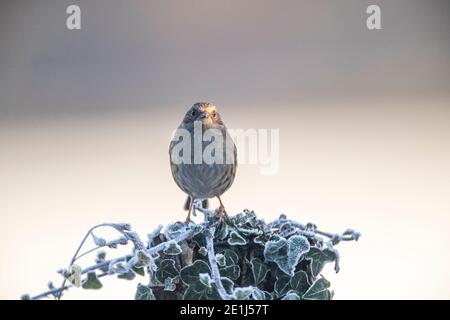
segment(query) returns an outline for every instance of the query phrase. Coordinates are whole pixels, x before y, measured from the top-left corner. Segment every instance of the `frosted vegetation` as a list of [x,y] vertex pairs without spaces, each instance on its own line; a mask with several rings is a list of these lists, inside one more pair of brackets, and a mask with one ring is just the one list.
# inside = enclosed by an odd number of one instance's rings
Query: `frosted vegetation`
[[[131,280],[138,276],[144,280],[138,284],[134,299],[146,300],[163,299],[213,299],[234,300],[251,299],[258,300],[277,299],[294,300],[305,299],[312,300],[332,299],[334,293],[330,289],[330,283],[320,273],[329,262],[334,266],[335,273],[339,271],[339,254],[335,247],[342,241],[358,240],[360,234],[350,229],[339,235],[320,231],[314,224],[303,224],[290,220],[284,214],[272,222],[267,224],[256,216],[254,212],[248,210],[228,218],[215,218],[214,211],[196,207],[196,211],[204,213],[204,222],[200,224],[191,222],[170,224],[164,228],[160,226],[150,233],[145,244],[128,224],[104,224],[96,226],[89,230],[72,259],[68,268],[59,271],[63,278],[63,283],[57,288],[50,282],[47,291],[34,296],[24,295],[23,299],[61,298],[64,292],[70,288],[78,287],[88,290],[102,289],[101,277],[114,276],[123,280]],[[108,259],[105,249],[113,249],[126,244],[132,244],[132,253],[117,258]],[[116,239],[108,240],[95,236],[96,229],[105,227],[114,229],[121,235]],[[94,263],[90,266],[82,268],[77,264],[79,258],[88,254],[96,255]],[[86,242],[92,239],[96,247],[85,252],[80,251]]]

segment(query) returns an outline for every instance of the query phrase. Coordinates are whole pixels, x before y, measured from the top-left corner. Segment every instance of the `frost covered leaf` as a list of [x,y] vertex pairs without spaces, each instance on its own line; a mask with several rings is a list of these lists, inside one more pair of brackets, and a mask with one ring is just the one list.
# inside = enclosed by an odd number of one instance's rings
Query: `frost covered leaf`
[[251,262],[252,272],[256,286],[258,285],[264,280],[269,269],[264,263],[262,263],[260,259],[256,258],[253,258]]
[[199,281],[198,282],[190,285],[189,286],[185,293],[183,297],[184,300],[220,300],[221,298],[214,284],[210,287],[210,288],[206,286]]
[[83,283],[82,286],[84,289],[98,289],[102,288],[102,284],[98,279],[96,274],[94,271],[87,273],[87,277]]
[[137,267],[133,266],[132,269],[135,273],[141,276],[145,276],[145,269],[142,267]]
[[199,276],[199,280],[201,283],[209,288],[211,288],[211,284],[212,280],[209,274],[210,273],[200,273]]
[[182,250],[180,246],[174,241],[170,241],[168,245],[164,250],[163,252],[167,255],[177,255],[182,253]]
[[235,298],[238,300],[246,300],[250,298],[254,291],[254,288],[250,286],[248,287],[240,288],[236,288],[234,291]]
[[158,281],[162,282],[160,283],[165,283],[165,279],[168,277],[170,278],[174,278],[178,275],[178,271],[175,265],[175,261],[170,259],[165,259],[164,261],[163,259],[155,275]]
[[228,227],[228,226],[225,221],[221,221],[217,229],[216,230],[215,237],[223,241],[228,235],[229,230]]
[[205,256],[207,256],[207,252],[208,253],[206,248],[203,246],[201,247],[200,247],[198,251],[200,255]]
[[274,286],[274,290],[278,297],[285,295],[289,290],[290,288],[290,277],[284,274],[277,278],[277,279]]
[[235,231],[232,231],[227,241],[229,245],[246,245],[247,243],[246,239],[241,236],[240,234]]
[[138,284],[135,296],[135,300],[156,300],[156,299],[151,288],[147,286],[140,284]]
[[290,287],[294,290],[301,295],[302,295],[307,291],[310,286],[307,273],[303,271],[299,271],[294,274],[294,275],[290,280]]
[[295,268],[297,264],[306,252],[308,252],[310,248],[310,245],[307,239],[303,236],[299,235],[296,235],[291,237],[287,240],[281,237],[279,239],[270,241],[266,243],[264,251],[264,256],[267,261],[275,262],[282,271],[291,276],[293,276]]
[[335,261],[336,257],[336,253],[333,250],[326,248],[322,250],[319,248],[314,247],[310,249],[310,251],[306,254],[305,258],[311,260],[311,270],[312,274],[314,277],[318,276],[323,269],[326,263]]
[[228,249],[226,249],[223,252],[224,257],[225,255],[225,262],[226,266],[230,266],[238,264],[239,258],[238,254],[232,250]]
[[165,279],[164,286],[164,291],[175,291],[176,287],[175,283],[174,283],[173,279],[172,279],[168,277],[168,278]]
[[253,294],[252,295],[252,299],[255,300],[271,300],[272,298],[272,296],[270,292],[265,291],[258,288],[254,288]]
[[199,276],[197,276],[201,273],[206,273],[210,274],[210,270],[209,265],[205,262],[201,260],[197,260],[192,264],[181,269],[180,274],[181,279],[186,285],[190,285],[195,283],[199,281]]
[[240,267],[237,265],[230,265],[232,266],[227,266],[219,269],[220,275],[224,277],[226,277],[232,280],[236,280],[239,278],[240,274]]
[[91,234],[93,238],[93,240],[95,244],[96,245],[100,247],[105,246],[107,242],[106,241],[106,240],[100,237],[98,237],[93,233],[91,233]]
[[329,300],[333,297],[331,293],[328,289],[330,285],[329,280],[328,282],[325,278],[321,278],[316,280],[303,296],[303,299],[308,300]]
[[134,272],[130,270],[131,271],[129,271],[125,273],[120,274],[117,276],[119,279],[132,280],[135,278],[135,274]]
[[81,285],[81,274],[82,268],[78,265],[75,264],[70,267],[69,274],[67,275],[67,279],[76,287],[80,287]]
[[293,291],[289,291],[282,299],[283,300],[299,300],[301,299],[299,295]]
[[224,255],[222,254],[216,254],[216,260],[218,264],[220,267],[224,267],[226,264],[226,260]]

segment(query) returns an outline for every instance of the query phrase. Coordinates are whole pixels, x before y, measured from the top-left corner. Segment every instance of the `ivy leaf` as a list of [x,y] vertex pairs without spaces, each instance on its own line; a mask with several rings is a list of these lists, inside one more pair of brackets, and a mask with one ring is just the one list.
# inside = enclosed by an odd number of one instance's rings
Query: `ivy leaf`
[[76,287],[80,287],[81,285],[81,274],[82,268],[78,265],[74,264],[70,267],[69,274],[67,275],[67,279]]
[[290,282],[290,277],[284,274],[277,278],[277,279],[274,286],[274,290],[278,297],[284,296],[289,290]]
[[174,278],[178,275],[178,271],[175,265],[175,261],[170,259],[165,259],[164,261],[163,259],[155,275],[158,281],[162,282],[160,283],[165,283],[165,279],[169,277],[173,279]]
[[216,230],[215,237],[223,241],[228,235],[229,231],[229,229],[227,224],[225,221],[221,221],[217,229]]
[[310,246],[309,241],[304,236],[298,235],[294,235],[287,240],[281,237],[279,239],[270,241],[266,243],[264,251],[264,256],[267,261],[271,261],[276,263],[280,269],[288,275],[293,276],[296,266],[305,253],[309,252]]
[[292,290],[288,292],[282,299],[283,300],[301,300],[300,296]]
[[119,279],[132,280],[135,278],[135,274],[134,272],[130,270],[131,271],[129,271],[125,273],[120,274],[117,276]]
[[314,277],[317,277],[323,269],[326,263],[333,262],[336,258],[336,254],[333,250],[326,248],[322,250],[318,248],[314,247],[310,249],[310,251],[306,254],[305,258],[311,260],[311,272]]
[[180,274],[181,280],[187,285],[196,284],[194,283],[199,282],[199,274],[202,273],[206,273],[210,274],[210,270],[209,265],[205,262],[201,260],[196,260],[194,263],[181,269]]
[[166,255],[172,255],[172,256],[181,254],[182,252],[182,250],[180,246],[175,242],[174,241],[170,241],[168,245],[163,251]]
[[207,256],[208,253],[206,248],[204,247],[200,247],[198,251],[200,255],[205,256]]
[[225,258],[225,262],[226,266],[230,266],[238,264],[239,260],[239,257],[237,253],[232,250],[228,249],[223,250],[223,254]]
[[216,260],[219,266],[222,267],[226,266],[226,259],[224,255],[222,254],[216,254]]
[[176,287],[172,278],[169,277],[165,279],[164,287],[164,291],[175,291]]
[[256,258],[253,258],[250,263],[252,268],[252,272],[256,286],[260,284],[265,278],[267,273],[268,273],[269,269],[264,263],[262,263],[260,259]]
[[246,300],[250,298],[254,291],[254,288],[250,286],[249,287],[237,288],[234,291],[235,298],[238,300]]
[[240,274],[240,267],[237,265],[231,265],[233,266],[229,266],[222,268],[219,269],[220,273],[221,276],[226,277],[232,280],[236,280],[239,278]]
[[234,282],[228,278],[224,277],[221,277],[221,281],[223,286],[225,290],[228,294],[232,295],[234,287]]
[[93,238],[93,240],[96,246],[101,247],[106,245],[106,240],[100,237],[98,237],[93,233],[91,233],[91,234]]
[[[97,254],[95,261],[96,265],[97,264],[104,262],[106,259],[106,252],[104,251],[99,251]],[[108,272],[109,267],[110,266],[106,265],[100,268],[99,269],[104,272]]]
[[135,300],[156,300],[156,299],[151,288],[147,286],[140,284],[138,284],[135,296]]
[[199,280],[201,283],[209,288],[211,288],[212,279],[211,278],[209,274],[210,273],[200,273],[199,276]]
[[185,292],[183,296],[183,299],[186,300],[202,300],[204,296],[204,291],[200,286],[200,290],[197,286],[193,285],[190,285]]
[[328,289],[331,283],[324,278],[321,278],[316,280],[303,296],[303,299],[308,300],[331,300],[332,296],[331,292]]
[[98,289],[102,288],[102,284],[98,279],[96,274],[95,271],[88,272],[86,280],[83,282],[82,287],[82,288],[87,289]]
[[235,231],[232,231],[230,234],[230,236],[227,241],[229,245],[246,245],[247,243],[246,239],[241,236],[240,234]]
[[252,295],[252,299],[255,300],[270,300],[272,299],[272,295],[268,292],[260,289],[255,287]]
[[141,276],[145,276],[145,268],[141,267],[137,267],[133,266],[132,269],[135,273]]
[[297,292],[301,295],[302,295],[307,291],[310,286],[307,273],[303,271],[299,271],[294,274],[294,275],[290,280],[290,284],[291,288]]

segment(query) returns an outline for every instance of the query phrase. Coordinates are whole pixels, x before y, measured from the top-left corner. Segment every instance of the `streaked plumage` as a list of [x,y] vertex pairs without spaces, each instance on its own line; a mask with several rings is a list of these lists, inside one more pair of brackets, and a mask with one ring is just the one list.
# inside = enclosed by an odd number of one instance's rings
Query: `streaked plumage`
[[[190,205],[187,220],[190,220],[190,216],[192,205],[195,200],[202,200],[215,197],[219,199],[220,205],[218,214],[226,214],[225,210],[220,197],[232,184],[235,177],[237,165],[236,145],[232,141],[222,120],[214,105],[206,102],[201,102],[193,105],[186,114],[178,128],[188,130],[191,134],[191,163],[187,163],[175,164],[172,158],[172,150],[179,141],[171,141],[169,150],[171,169],[173,177],[178,186],[190,197]],[[193,139],[194,131],[194,122],[201,121],[203,131],[210,129],[218,129],[223,139],[223,143],[224,161],[227,155],[230,157],[229,162],[208,164],[203,161],[198,164],[194,163],[194,143]],[[205,140],[202,144],[202,154],[205,149],[211,142]]]

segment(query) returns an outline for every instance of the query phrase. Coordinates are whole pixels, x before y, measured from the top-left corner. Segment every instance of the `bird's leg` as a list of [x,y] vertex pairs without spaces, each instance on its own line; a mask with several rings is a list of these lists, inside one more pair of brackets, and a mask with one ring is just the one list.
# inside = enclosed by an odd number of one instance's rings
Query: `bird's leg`
[[220,205],[215,215],[217,217],[221,217],[219,216],[224,215],[225,217],[229,217],[228,216],[226,212],[225,208],[220,198],[220,196],[217,196],[217,197],[219,201]]
[[189,223],[191,220],[191,214],[192,210],[195,200],[192,196],[191,198],[190,204],[189,208],[188,213],[186,220],[186,223]]

